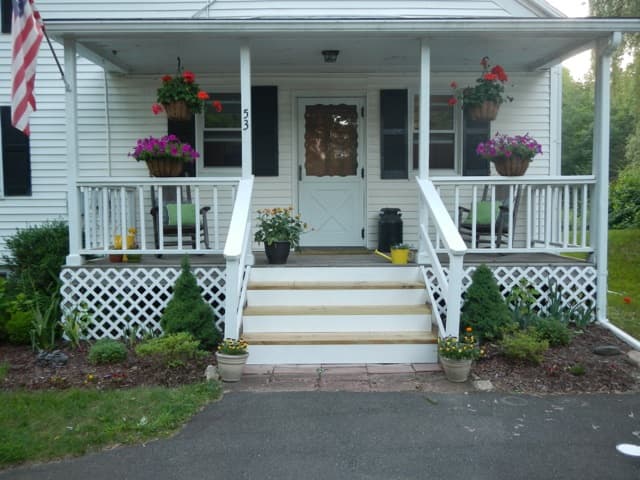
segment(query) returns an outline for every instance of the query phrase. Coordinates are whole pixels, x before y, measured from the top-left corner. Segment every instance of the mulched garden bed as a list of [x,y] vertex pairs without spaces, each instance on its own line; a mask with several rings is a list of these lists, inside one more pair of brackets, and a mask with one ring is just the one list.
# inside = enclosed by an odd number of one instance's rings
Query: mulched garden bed
[[[491,380],[498,391],[545,394],[562,393],[611,393],[640,391],[640,370],[628,362],[626,355],[612,356],[600,356],[593,353],[594,346],[613,345],[626,352],[630,347],[602,327],[592,325],[584,332],[575,336],[568,347],[553,348],[546,352],[543,363],[539,365],[511,361],[500,355],[496,346],[486,345],[486,356],[474,364],[473,373],[476,378]],[[144,385],[176,386],[202,381],[206,365],[215,364],[213,353],[178,367],[168,367],[162,362],[138,357],[130,350],[127,361],[121,364],[98,366],[89,364],[87,360],[88,349],[74,350],[63,346],[59,347],[69,358],[66,365],[59,367],[42,367],[37,364],[35,355],[29,347],[2,344],[0,348],[0,366],[5,362],[9,364],[8,373],[0,385],[1,390],[22,390],[63,389],[71,387],[94,388],[126,388]],[[584,374],[578,375],[571,373],[570,369],[578,365],[583,366]]]
[[541,365],[534,365],[519,361],[510,361],[499,354],[498,348],[494,345],[487,345],[485,357],[474,364],[472,373],[481,379],[490,380],[498,391],[545,394],[576,393],[615,393],[640,391],[640,369],[631,364],[626,355],[606,356],[593,354],[594,347],[605,345],[614,345],[624,352],[630,351],[630,346],[618,339],[608,330],[600,326],[592,325],[583,332],[575,335],[569,346],[551,348],[544,355],[544,359]]

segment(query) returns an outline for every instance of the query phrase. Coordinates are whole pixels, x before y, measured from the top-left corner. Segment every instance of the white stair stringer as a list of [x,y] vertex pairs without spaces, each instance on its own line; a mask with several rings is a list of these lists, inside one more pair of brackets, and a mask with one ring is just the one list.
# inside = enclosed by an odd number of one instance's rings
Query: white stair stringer
[[431,307],[427,303],[427,292],[417,267],[276,267],[264,268],[254,267],[251,272],[243,318],[243,335],[249,344],[249,364],[399,363],[437,363],[436,335],[431,331]]

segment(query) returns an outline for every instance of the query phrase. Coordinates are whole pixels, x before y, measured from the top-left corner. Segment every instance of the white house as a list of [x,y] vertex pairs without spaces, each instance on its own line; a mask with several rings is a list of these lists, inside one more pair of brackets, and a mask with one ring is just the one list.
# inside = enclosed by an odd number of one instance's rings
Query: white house
[[[85,300],[92,306],[95,336],[116,336],[131,324],[154,329],[184,253],[205,255],[196,271],[228,337],[243,333],[252,340],[252,362],[304,363],[370,361],[433,361],[433,331],[457,333],[461,292],[467,284],[473,254],[490,254],[497,279],[506,290],[524,276],[543,290],[551,278],[562,284],[565,301],[597,301],[597,319],[606,322],[609,65],[622,32],[640,32],[638,19],[568,19],[541,0],[333,1],[155,1],[121,2],[40,0],[37,4],[64,69],[64,82],[46,44],[41,48],[36,85],[38,111],[31,116],[31,137],[13,154],[8,124],[9,81],[2,82],[3,178],[0,205],[0,236],[6,237],[21,227],[59,217],[70,221],[70,255],[62,277],[66,308]],[[401,208],[405,242],[418,246],[417,263],[403,268],[321,266],[280,269],[254,267],[251,225],[256,209],[292,205],[314,229],[302,238],[302,246],[376,249],[380,208]],[[578,177],[560,177],[561,86],[560,61],[592,46],[596,52],[596,95],[593,175]],[[514,97],[492,122],[474,122],[447,103],[451,81],[472,86],[485,56],[509,72],[508,94]],[[196,74],[199,85],[224,104],[223,114],[198,114],[190,121],[175,125],[150,110],[162,75],[175,73],[179,63]],[[150,178],[145,166],[128,157],[137,139],[169,132],[189,139],[202,154],[188,178]],[[544,148],[523,177],[502,177],[474,154],[476,143],[496,132],[532,135]],[[196,246],[180,235],[177,246],[169,247],[161,230],[154,240],[151,203],[188,186],[197,209],[208,205],[207,222],[195,218]],[[471,224],[471,240],[466,243],[459,233],[461,206],[476,209],[482,197],[494,206],[505,199],[509,218],[503,226],[508,235],[499,236],[492,215],[488,246],[477,242],[478,225]],[[569,251],[590,252],[590,261],[582,264],[549,263],[549,256]],[[117,253],[144,254],[142,263],[113,265],[94,259]],[[129,227],[137,228],[137,250],[114,250],[113,235],[125,237]],[[2,35],[1,76],[10,77],[10,38]],[[423,306],[428,301],[435,306],[433,319],[420,309],[406,315],[398,307]],[[344,159],[337,169],[319,170],[313,159]],[[327,50],[338,56],[333,63],[325,60]],[[2,2],[4,23],[10,2]],[[164,264],[151,260],[162,253]],[[199,240],[206,228],[209,242]]]

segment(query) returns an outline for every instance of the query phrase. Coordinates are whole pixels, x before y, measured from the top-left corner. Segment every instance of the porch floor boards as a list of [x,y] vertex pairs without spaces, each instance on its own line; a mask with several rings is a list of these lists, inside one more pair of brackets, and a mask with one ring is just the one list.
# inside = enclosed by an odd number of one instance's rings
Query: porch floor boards
[[[373,251],[362,249],[306,249],[301,252],[291,252],[286,265],[269,265],[264,252],[254,252],[255,258],[255,266],[264,267],[308,267],[373,266],[381,267],[386,266],[398,267],[402,265],[392,265],[391,262],[373,253]],[[578,259],[547,253],[470,253],[464,256],[464,265],[476,265],[480,264],[513,266],[522,265],[590,265],[592,264]],[[182,255],[165,255],[161,258],[151,255],[142,255],[139,263],[112,263],[105,257],[96,258],[88,261],[85,266],[93,266],[105,268],[119,268],[143,266],[148,267],[173,267],[180,266]],[[190,265],[195,266],[224,266],[226,262],[223,255],[189,255]],[[448,256],[443,254],[438,256],[444,266],[448,265]],[[406,266],[416,266],[413,262]]]

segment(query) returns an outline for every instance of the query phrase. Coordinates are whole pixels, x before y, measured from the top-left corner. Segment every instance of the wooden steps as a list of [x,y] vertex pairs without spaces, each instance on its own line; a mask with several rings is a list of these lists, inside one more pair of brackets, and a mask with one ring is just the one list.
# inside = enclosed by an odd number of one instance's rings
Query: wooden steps
[[427,293],[417,267],[383,267],[323,267],[319,268],[285,267],[253,268],[248,285],[247,302],[243,314],[243,335],[250,345],[249,364],[362,363],[425,363],[437,361],[436,338],[431,331],[431,307],[426,303]]

